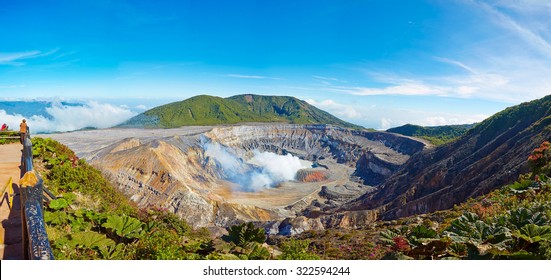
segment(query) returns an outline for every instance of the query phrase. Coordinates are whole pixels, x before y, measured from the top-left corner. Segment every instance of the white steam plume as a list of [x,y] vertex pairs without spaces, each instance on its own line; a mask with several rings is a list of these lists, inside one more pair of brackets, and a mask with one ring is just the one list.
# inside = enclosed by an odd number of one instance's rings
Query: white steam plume
[[217,143],[208,143],[204,145],[206,156],[214,159],[219,165],[228,180],[240,185],[240,190],[256,192],[268,188],[274,187],[283,182],[294,180],[298,170],[311,166],[293,155],[280,155],[269,152],[262,152],[254,151],[254,155],[249,162],[245,162],[229,151],[229,149]]

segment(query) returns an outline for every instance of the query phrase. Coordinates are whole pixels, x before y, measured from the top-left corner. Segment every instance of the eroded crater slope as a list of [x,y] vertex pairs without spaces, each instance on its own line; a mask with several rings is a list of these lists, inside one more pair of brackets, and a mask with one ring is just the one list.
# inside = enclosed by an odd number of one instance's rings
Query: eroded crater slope
[[[185,219],[193,226],[226,226],[244,221],[277,222],[279,232],[282,220],[325,213],[365,194],[381,183],[407,161],[412,155],[424,149],[424,144],[413,139],[389,133],[352,130],[326,125],[263,124],[213,127],[187,127],[176,129],[115,129],[74,132],[49,136],[67,145],[102,171],[116,186],[141,207],[154,206],[167,208]],[[288,166],[299,164],[292,171],[292,177],[288,177]],[[259,154],[266,164],[259,164]],[[258,180],[266,180],[266,184],[258,184]],[[255,188],[247,186],[254,183]]]

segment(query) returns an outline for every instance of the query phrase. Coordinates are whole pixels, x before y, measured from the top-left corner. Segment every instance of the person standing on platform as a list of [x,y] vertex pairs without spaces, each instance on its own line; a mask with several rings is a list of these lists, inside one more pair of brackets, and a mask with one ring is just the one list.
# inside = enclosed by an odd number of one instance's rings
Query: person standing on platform
[[27,132],[27,126],[26,121],[27,120],[23,119],[20,125],[20,140],[21,144],[24,144],[24,140],[26,136]]

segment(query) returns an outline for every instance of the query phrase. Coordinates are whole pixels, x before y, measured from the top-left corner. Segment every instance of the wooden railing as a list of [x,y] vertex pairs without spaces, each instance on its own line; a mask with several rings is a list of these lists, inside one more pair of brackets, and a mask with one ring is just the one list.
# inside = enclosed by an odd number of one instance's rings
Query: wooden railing
[[20,137],[18,132],[14,131],[13,131],[4,130],[0,131],[0,144],[6,144],[19,142]]
[[[45,190],[42,178],[33,170],[32,153],[32,144],[28,130],[24,140],[21,161],[21,172],[23,178],[35,178],[36,183],[31,186],[21,185],[20,190],[23,242],[23,254],[25,259],[38,260],[50,260],[54,259],[52,251],[46,231],[43,215],[43,194]],[[28,180],[22,180],[23,183]]]

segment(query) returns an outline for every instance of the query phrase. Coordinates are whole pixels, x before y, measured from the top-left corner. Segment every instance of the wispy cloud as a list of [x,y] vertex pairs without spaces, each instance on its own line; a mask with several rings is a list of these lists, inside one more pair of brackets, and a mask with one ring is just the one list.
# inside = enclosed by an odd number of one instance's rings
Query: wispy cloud
[[472,74],[477,74],[477,72],[472,68],[459,61],[450,59],[448,58],[440,57],[436,57],[435,55],[434,59],[438,61],[446,63],[457,66],[460,68],[461,68]]
[[281,80],[281,78],[265,76],[255,75],[251,75],[233,74],[227,74],[226,77],[236,78],[245,79],[266,79]]
[[268,78],[264,76],[252,75],[248,75],[232,74],[228,74],[227,77],[237,78],[248,79],[265,79]]
[[[492,37],[474,38],[469,32],[458,34],[459,38],[469,38],[464,42],[470,47],[458,48],[448,48],[437,51],[432,55],[433,62],[440,62],[429,66],[446,71],[427,71],[423,74],[417,71],[411,72],[402,71],[389,72],[388,66],[362,65],[359,71],[367,75],[365,83],[352,86],[337,83],[326,78],[325,88],[329,91],[361,96],[381,95],[436,96],[471,98],[517,103],[542,97],[551,93],[551,30],[551,1],[523,0],[459,0],[468,7],[468,16],[478,18],[481,29],[485,29],[488,34],[496,34]],[[441,67],[445,64],[451,67],[447,69]]]
[[347,81],[340,79],[332,77],[328,77],[324,76],[313,75],[312,77],[317,80],[324,82],[324,81],[329,83],[333,82],[344,83],[348,83]]
[[[480,71],[454,60],[454,65],[463,65],[459,67],[470,69],[469,73],[461,75],[427,76],[429,77],[418,76],[406,77],[391,77],[387,75],[374,75],[371,77],[375,82],[388,84],[385,86],[373,87],[357,86],[353,87],[347,86],[328,86],[325,90],[360,96],[389,95],[420,96],[432,96],[466,98],[475,98],[512,102],[517,102],[522,91],[519,91],[520,83],[517,82],[515,87],[511,85],[511,79],[521,80],[520,76],[511,78],[499,73],[490,73],[486,71]],[[533,94],[545,95],[544,90],[537,90]],[[538,84],[543,86],[546,84]]]
[[25,85],[0,85],[0,89],[11,89],[20,88],[24,88],[27,86]]
[[[392,73],[370,69],[366,72],[372,84],[368,86],[346,87],[327,86],[330,90],[354,95],[401,95],[442,96],[483,99],[516,103],[542,97],[551,94],[551,45],[551,33],[551,5],[549,1],[519,0],[523,4],[531,3],[539,7],[538,12],[533,8],[528,8],[509,0],[499,1],[462,0],[462,2],[477,9],[469,9],[474,17],[480,17],[482,28],[486,28],[497,36],[473,42],[477,46],[455,50],[450,48],[440,51],[437,55],[431,56],[434,60],[454,67],[445,72],[428,74]],[[534,17],[535,13],[548,15],[548,17]],[[456,71],[460,69],[465,72]]]
[[450,88],[432,85],[425,84],[420,81],[412,81],[401,84],[384,87],[347,87],[337,86],[329,88],[329,90],[355,95],[363,96],[380,95],[424,95],[447,96],[450,94]]
[[51,59],[56,60],[64,57],[73,55],[77,53],[77,51],[70,51],[68,52],[60,53],[56,55]]
[[[490,19],[502,27],[512,32],[522,39],[531,46],[547,57],[551,59],[551,43],[540,35],[521,24],[509,16],[501,12],[493,6],[485,2],[474,0],[469,0],[469,2],[487,13],[490,17]],[[530,2],[530,4],[549,8],[549,2],[541,1],[523,1],[526,2]],[[521,5],[509,5],[509,7],[513,7],[519,11],[527,11],[523,8],[519,8]]]
[[54,50],[47,51],[45,52],[37,50],[20,52],[2,53],[0,53],[0,65],[5,65],[20,66],[26,64],[20,60],[23,60],[35,58],[47,56],[55,53],[59,50],[57,49],[52,49]]
[[338,117],[349,119],[362,119],[366,117],[361,112],[360,108],[356,108],[353,106],[346,105],[344,104],[340,104],[330,99],[319,101],[312,99],[306,99],[305,101],[310,104],[317,107],[327,110]]
[[368,127],[382,130],[403,125],[408,123],[426,126],[433,126],[457,124],[468,124],[482,121],[488,117],[488,115],[480,114],[468,114],[444,112],[426,111],[408,110],[374,105],[368,106],[364,106],[357,104],[341,104],[331,99],[323,100],[306,99],[305,101],[314,106],[327,111],[332,114],[348,121]]

